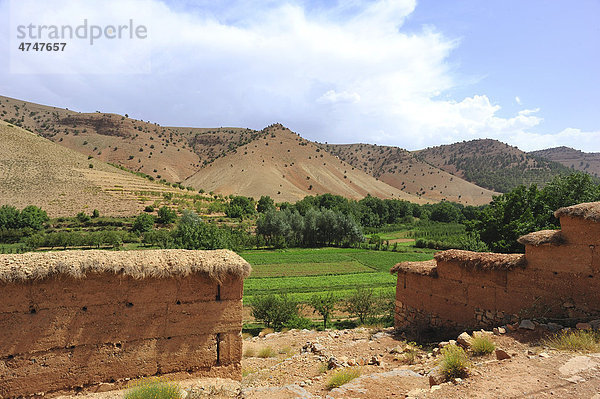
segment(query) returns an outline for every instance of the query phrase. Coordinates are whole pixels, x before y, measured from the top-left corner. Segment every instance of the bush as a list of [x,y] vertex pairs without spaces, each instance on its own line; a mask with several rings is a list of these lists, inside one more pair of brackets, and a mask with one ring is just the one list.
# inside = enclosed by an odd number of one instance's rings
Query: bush
[[312,329],[313,325],[312,321],[309,319],[305,317],[298,315],[293,315],[288,321],[283,324],[284,328],[292,329],[296,329],[300,330],[305,329],[309,330]]
[[441,356],[440,365],[442,374],[446,380],[450,380],[454,378],[462,378],[467,376],[468,372],[468,368],[470,365],[466,352],[460,347],[456,345],[448,345],[441,349]]
[[278,355],[277,354],[271,347],[267,346],[260,349],[257,355],[257,357],[262,358],[268,358],[275,357]]
[[472,343],[471,349],[474,355],[479,356],[483,355],[487,355],[493,353],[496,348],[495,344],[491,339],[484,335],[478,335],[473,338]]
[[77,214],[76,217],[79,222],[84,223],[89,222],[91,219],[91,217],[84,212],[81,212]]
[[151,378],[145,378],[130,385],[129,390],[124,394],[124,399],[181,399],[181,391],[179,385],[174,382],[166,381],[159,378],[153,377]]
[[313,308],[315,312],[319,313],[323,319],[323,329],[327,329],[327,322],[332,313],[338,300],[331,291],[330,293],[323,295],[316,295],[312,296],[310,300],[310,304]]
[[137,216],[132,226],[132,230],[137,233],[142,233],[147,232],[152,230],[154,226],[155,218],[151,215],[145,213]]
[[255,319],[262,322],[268,327],[272,327],[276,329],[281,329],[285,324],[298,317],[298,304],[285,295],[278,295],[271,294],[267,295],[254,297],[251,304],[252,314]]
[[339,387],[343,385],[360,376],[360,369],[356,368],[347,368],[338,371],[332,375],[327,384],[326,387],[329,390]]
[[600,351],[600,333],[583,330],[578,330],[574,331],[571,331],[559,333],[548,339],[544,340],[544,344],[556,349],[577,352],[593,352]]
[[170,208],[166,206],[162,206],[158,211],[158,217],[157,222],[161,224],[170,224],[176,221],[177,217],[177,215],[176,211],[175,211]]

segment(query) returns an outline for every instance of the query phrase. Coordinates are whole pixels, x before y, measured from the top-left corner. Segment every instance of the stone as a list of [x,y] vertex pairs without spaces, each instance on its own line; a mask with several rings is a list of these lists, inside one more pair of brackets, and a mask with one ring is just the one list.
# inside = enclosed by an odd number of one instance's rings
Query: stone
[[563,308],[573,308],[574,306],[575,305],[571,302],[569,301],[562,303]]
[[539,357],[544,358],[550,358],[550,355],[549,354],[545,352],[541,352],[539,355]]
[[520,329],[535,330],[535,325],[531,320],[525,319],[521,321],[518,328]]
[[379,366],[381,363],[381,362],[378,356],[372,356],[368,364],[371,365],[375,365]]
[[593,320],[589,322],[590,326],[595,330],[600,330],[600,319],[596,319],[598,320]]
[[441,341],[443,342],[439,342],[438,345],[439,348],[442,348],[450,344],[449,341]]
[[592,328],[590,324],[588,323],[577,323],[576,326],[577,329],[580,330],[591,330]]
[[497,360],[503,360],[510,359],[511,357],[507,352],[501,349],[497,349],[496,348],[495,353]]
[[493,329],[493,333],[496,335],[501,335],[506,333],[506,329],[503,327],[496,327]]
[[547,327],[550,331],[555,332],[562,330],[564,328],[562,325],[552,322],[550,322],[546,324]]
[[358,364],[356,360],[357,359],[351,358],[347,361],[348,365],[352,367],[353,366],[359,365]]
[[403,347],[399,345],[393,348],[388,352],[391,354],[399,354],[404,352],[404,347]]
[[328,364],[328,368],[329,370],[334,369],[341,368],[342,366],[341,362],[339,360],[332,356],[333,357],[330,357],[327,363]]
[[433,392],[438,390],[442,388],[441,387],[440,385],[433,385],[432,387],[431,385],[430,391]]
[[428,375],[429,383],[430,387],[434,386],[438,386],[444,382],[445,382],[445,377],[443,374],[440,366],[437,366],[431,370],[427,375]]
[[457,337],[456,342],[461,346],[467,349],[471,347],[473,339],[467,332],[463,332]]

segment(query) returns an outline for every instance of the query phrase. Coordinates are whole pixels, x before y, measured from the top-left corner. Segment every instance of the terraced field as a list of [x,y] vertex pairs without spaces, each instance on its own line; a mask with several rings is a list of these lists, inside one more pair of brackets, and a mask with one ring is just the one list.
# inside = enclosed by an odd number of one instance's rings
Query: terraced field
[[307,301],[313,294],[331,292],[340,297],[346,297],[358,287],[372,288],[378,293],[394,293],[396,278],[389,273],[389,269],[398,262],[411,260],[415,261],[433,259],[433,250],[410,249],[406,252],[375,251],[344,248],[322,248],[320,249],[300,249],[248,251],[239,254],[253,266],[252,275],[245,281],[244,300],[247,304],[253,296],[272,293],[281,294],[288,294],[293,298],[300,301]]

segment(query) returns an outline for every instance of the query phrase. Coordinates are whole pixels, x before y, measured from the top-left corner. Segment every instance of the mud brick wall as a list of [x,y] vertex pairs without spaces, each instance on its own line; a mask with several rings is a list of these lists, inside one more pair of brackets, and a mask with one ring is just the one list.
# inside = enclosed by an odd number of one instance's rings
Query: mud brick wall
[[398,273],[396,296],[395,324],[397,329],[415,335],[429,332],[451,334],[459,330],[485,328],[510,322],[516,319],[542,317],[555,320],[587,320],[600,317],[600,223],[580,217],[561,216],[561,231],[549,231],[536,233],[535,240],[522,237],[526,249],[523,261],[515,265],[515,255],[483,254],[455,250],[438,253],[435,261],[415,263],[405,262],[394,267],[392,271]]
[[78,279],[60,274],[40,280],[0,283],[0,398],[16,397],[88,386],[104,382],[117,382],[127,378],[177,372],[190,372],[196,375],[241,379],[241,341],[243,277],[231,276],[218,282],[204,273],[195,273],[185,277],[137,278],[115,273],[97,273]]

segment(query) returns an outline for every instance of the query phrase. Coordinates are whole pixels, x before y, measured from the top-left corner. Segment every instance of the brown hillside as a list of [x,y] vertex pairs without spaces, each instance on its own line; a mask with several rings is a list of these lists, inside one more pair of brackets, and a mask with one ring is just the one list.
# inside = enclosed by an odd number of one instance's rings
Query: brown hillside
[[529,154],[552,161],[558,162],[569,168],[585,172],[590,174],[596,177],[600,177],[600,153],[588,153],[568,147],[562,146],[548,149],[530,152]]
[[383,198],[395,198],[424,203],[424,199],[403,192],[399,189],[391,186],[342,161],[311,142],[300,137],[279,124],[267,127],[257,139],[240,147],[232,153],[209,164],[185,181],[186,186],[200,187],[227,195],[234,193],[258,198],[262,195],[271,195],[277,202],[286,201],[296,201],[307,195],[333,193],[356,199],[362,198],[368,194]]
[[446,200],[471,205],[480,205],[489,203],[497,193],[480,187],[461,178],[432,166],[415,157],[412,153],[398,147],[382,146],[367,144],[348,144],[346,145],[323,145],[323,148],[351,165],[356,167],[390,185],[408,193],[433,200]]
[[64,146],[106,162],[118,164],[131,170],[143,172],[158,179],[165,179],[171,182],[180,182],[197,171],[201,165],[209,163],[256,137],[257,132],[249,129],[233,128],[223,128],[207,129],[180,127],[164,127],[157,124],[131,119],[125,116],[105,113],[80,113],[64,109],[37,104],[0,96],[0,119],[34,132]]
[[433,166],[485,188],[499,192],[506,192],[521,184],[534,184],[543,185],[559,174],[570,171],[560,164],[527,154],[516,147],[492,139],[480,139],[428,148],[413,153],[419,158]]
[[22,208],[28,205],[41,206],[51,217],[66,216],[73,216],[82,211],[89,213],[94,209],[98,209],[102,215],[133,215],[138,213],[155,199],[161,199],[164,192],[180,192],[147,180],[116,168],[54,143],[33,133],[7,123],[0,121],[0,205],[7,204]]

